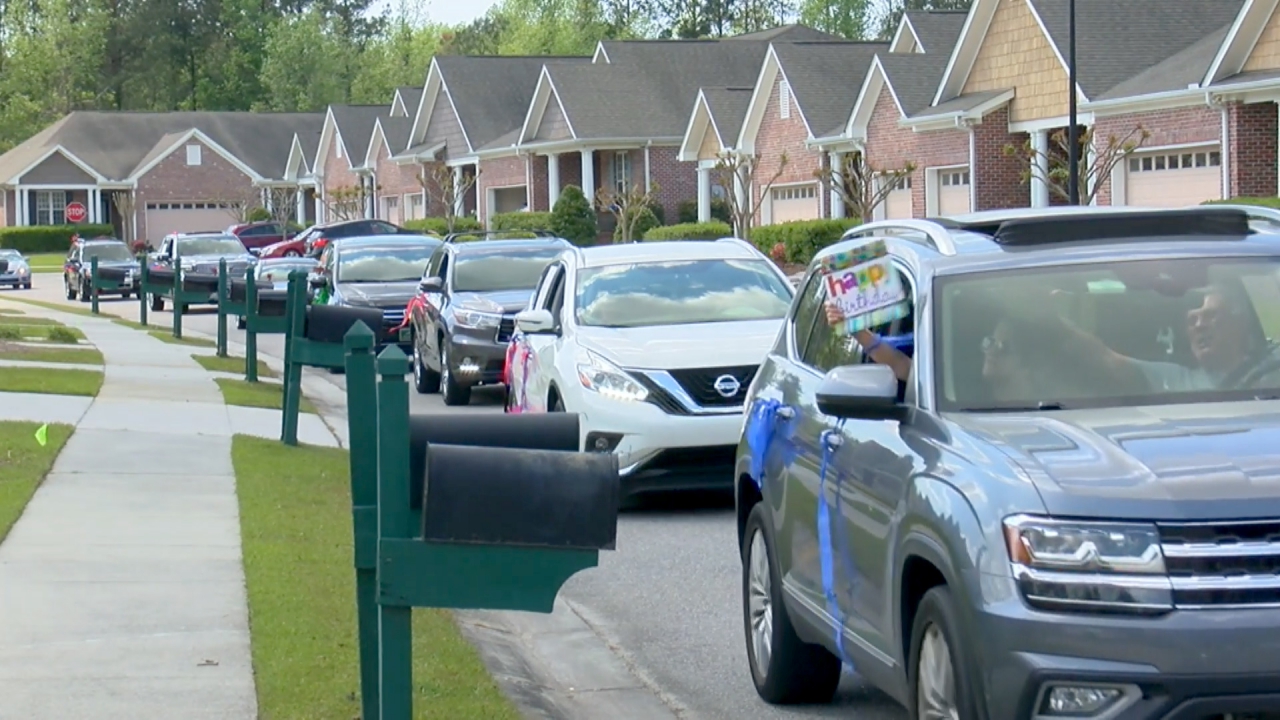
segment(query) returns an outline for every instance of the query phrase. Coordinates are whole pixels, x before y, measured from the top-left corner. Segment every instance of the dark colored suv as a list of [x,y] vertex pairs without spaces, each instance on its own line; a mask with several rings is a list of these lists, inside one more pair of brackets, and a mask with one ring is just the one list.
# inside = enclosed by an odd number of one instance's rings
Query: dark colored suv
[[135,290],[135,272],[139,267],[138,261],[125,243],[115,238],[96,238],[87,240],[75,240],[64,263],[64,285],[65,295],[68,300],[74,300],[78,297],[83,302],[91,301],[91,283],[92,258],[97,257],[100,274],[105,270],[123,271],[118,291],[122,299],[128,299]]
[[[502,239],[456,242],[451,237],[435,251],[423,276],[418,301],[412,304],[411,319],[414,330],[413,367],[416,390],[421,393],[441,392],[446,405],[467,405],[474,385],[500,383],[508,345],[514,330],[514,315],[526,307],[545,267],[560,253],[573,246],[568,241],[541,232],[533,239]],[[487,233],[468,233],[483,236]]]

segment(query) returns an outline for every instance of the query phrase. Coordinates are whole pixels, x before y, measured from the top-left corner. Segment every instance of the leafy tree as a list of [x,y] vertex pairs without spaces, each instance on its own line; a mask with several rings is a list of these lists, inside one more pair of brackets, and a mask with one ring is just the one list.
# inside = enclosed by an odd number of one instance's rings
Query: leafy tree
[[270,30],[263,62],[262,81],[266,96],[260,104],[260,109],[283,111],[321,111],[332,103],[341,103],[347,100],[345,75],[350,48],[343,43],[340,33],[320,11],[313,9],[304,14],[282,18]]
[[925,10],[955,10],[968,11],[974,0],[879,0],[877,9],[880,20],[878,36],[882,41],[891,39],[906,11]]
[[562,190],[553,209],[551,230],[557,235],[579,246],[588,246],[595,243],[598,233],[598,224],[596,212],[579,186],[569,185]]
[[801,0],[799,11],[800,22],[811,27],[852,40],[858,40],[866,37],[870,20],[871,0]]
[[[1096,136],[1092,127],[1083,127],[1078,135],[1078,177],[1079,199],[1082,206],[1091,204],[1102,186],[1111,175],[1113,169],[1128,156],[1141,148],[1152,134],[1141,125],[1136,125],[1123,135]],[[1070,141],[1067,129],[1060,129],[1050,134],[1048,153],[1042,153],[1028,141],[1020,146],[1008,145],[1004,147],[1004,155],[1019,158],[1027,169],[1022,172],[1022,183],[1029,183],[1033,177],[1043,181],[1051,193],[1063,200],[1070,200]],[[1091,160],[1089,151],[1092,146],[1093,151]]]

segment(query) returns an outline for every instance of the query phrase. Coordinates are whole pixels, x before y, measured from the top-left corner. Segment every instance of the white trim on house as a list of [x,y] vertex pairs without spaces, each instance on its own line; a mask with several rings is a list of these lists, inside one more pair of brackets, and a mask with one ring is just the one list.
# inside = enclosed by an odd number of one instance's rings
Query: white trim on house
[[1206,86],[1241,72],[1266,27],[1268,21],[1276,10],[1277,0],[1247,0],[1241,8],[1200,85]]
[[612,64],[602,41],[598,41],[595,52],[593,53],[592,62],[593,64],[599,62],[602,56],[605,64]]
[[48,159],[55,153],[60,153],[63,157],[100,183],[105,182],[106,178],[89,165],[60,144],[50,148],[39,156],[36,160],[26,166],[23,170],[9,178],[7,184],[17,185],[21,183],[21,179]]
[[[959,37],[948,61],[931,105],[939,105],[944,97],[953,97],[959,94],[972,68],[1000,0],[974,0],[967,15]],[[955,86],[957,73],[963,76]],[[979,35],[976,40],[971,39],[975,31]]]
[[910,33],[910,37],[916,49],[911,52],[922,55],[925,51],[918,34],[910,22],[908,15],[904,13],[897,29],[890,43],[889,50],[890,53],[899,53],[903,52],[900,47],[905,37],[904,30]]
[[848,138],[865,140],[870,122],[878,98],[883,89],[888,89],[899,112],[901,119],[906,117],[906,113],[889,80],[878,55],[873,58],[871,66],[857,96],[853,110],[846,126],[845,134]]
[[305,156],[305,152],[302,147],[298,133],[295,133],[292,139],[290,153],[286,165],[284,176],[284,180],[297,180],[302,176],[310,174],[310,169]]
[[769,98],[779,77],[786,83],[790,97],[790,105],[800,116],[809,138],[813,139],[813,132],[801,106],[790,89],[791,84],[782,68],[773,43],[770,43],[761,71],[754,89],[736,146],[748,155],[755,155],[755,141],[763,121]]
[[130,174],[129,179],[136,181],[145,175],[152,169],[178,149],[192,140],[197,140],[226,160],[256,183],[268,181],[256,171],[213,140],[197,128],[192,128],[179,137],[171,146],[145,164],[137,168]]
[[925,115],[904,119],[899,122],[899,127],[908,127],[917,132],[951,129],[967,129],[971,124],[980,123],[985,115],[1008,103],[1013,99],[1015,94],[1015,90],[1008,90],[968,110],[958,111],[936,115]]
[[449,158],[444,162],[445,166],[455,168],[478,164],[479,158],[474,155],[464,155],[466,156],[461,156]]
[[328,152],[333,140],[334,133],[337,132],[336,125],[336,121],[333,116],[331,105],[326,111],[326,118],[321,133],[316,152],[315,160],[311,165],[317,172],[323,169],[328,156]]
[[[1068,127],[1070,119],[1069,115],[1063,115],[1044,119],[1015,122],[1009,122],[1009,133],[1031,133],[1044,130],[1051,130]],[[1081,125],[1088,126],[1093,124],[1094,119],[1092,113],[1084,112],[1077,112],[1077,122]]]
[[381,118],[377,118],[369,141],[369,145],[363,163],[363,167],[371,169],[376,167],[378,156],[382,148],[386,143],[385,132],[381,126]]
[[390,116],[395,117],[398,106],[400,112],[407,117],[408,115],[408,111],[398,87],[394,94],[389,113]]
[[576,141],[578,137],[574,129],[570,118],[555,88],[548,66],[544,65],[540,72],[538,81],[520,133],[517,139],[517,146],[523,146],[536,135],[548,104],[553,96],[561,112],[572,139]]
[[423,142],[430,120],[431,111],[439,90],[440,77],[436,60],[433,56],[424,85],[424,90],[420,99],[418,108],[414,116],[408,143],[400,152]]
[[687,162],[697,160],[707,130],[711,129],[715,134],[721,152],[727,150],[722,137],[716,125],[704,92],[700,89],[695,103],[695,107],[685,131],[678,153],[678,160]]
[[442,141],[434,145],[430,146],[424,151],[411,155],[401,154],[392,156],[391,159],[394,164],[401,166],[416,164],[435,161],[439,152],[445,148],[446,143]]

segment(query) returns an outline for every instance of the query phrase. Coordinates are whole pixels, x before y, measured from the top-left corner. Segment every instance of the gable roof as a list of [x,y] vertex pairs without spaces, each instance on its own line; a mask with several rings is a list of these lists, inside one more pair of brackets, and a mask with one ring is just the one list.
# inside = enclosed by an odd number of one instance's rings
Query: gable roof
[[910,10],[904,13],[904,23],[908,23],[924,53],[948,55],[958,40],[968,14],[968,10]]
[[921,54],[882,54],[878,56],[886,80],[891,87],[905,117],[912,117],[930,110],[933,97],[946,66],[948,55],[945,50],[941,52]]
[[833,91],[837,86],[861,86],[875,56],[879,53],[887,53],[889,44],[882,42],[848,42],[809,42],[775,43],[772,47],[783,74],[789,82],[791,92],[813,137],[823,137],[841,132],[847,123],[857,98],[856,92]]
[[408,140],[408,136],[412,126],[412,119],[402,115],[385,115],[377,118],[371,135],[363,165],[370,168],[374,167],[385,150],[393,157],[404,147]]
[[530,56],[441,56],[436,58],[436,64],[450,95],[460,123],[473,152],[494,147],[502,147],[509,134],[519,129],[523,123],[543,66],[587,65],[589,57]]
[[391,116],[404,116],[411,117],[416,112],[424,90],[423,86],[402,86],[397,88],[392,101],[391,110]]
[[374,127],[379,117],[387,112],[386,105],[331,105],[329,110],[336,128],[339,140],[343,145],[344,154],[352,168],[359,167],[357,159],[366,157],[372,140]]
[[263,178],[276,179],[283,177],[294,135],[314,133],[325,121],[322,113],[189,112],[152,113],[85,111],[71,113],[0,157],[0,183],[10,182],[41,156],[57,146],[72,154],[106,180],[120,182],[131,181],[135,172],[193,130]]
[[750,87],[735,88],[702,88],[699,92],[678,153],[678,159],[685,161],[698,159],[701,147],[708,132],[714,133],[717,147],[723,149],[732,148],[737,140],[754,88]]

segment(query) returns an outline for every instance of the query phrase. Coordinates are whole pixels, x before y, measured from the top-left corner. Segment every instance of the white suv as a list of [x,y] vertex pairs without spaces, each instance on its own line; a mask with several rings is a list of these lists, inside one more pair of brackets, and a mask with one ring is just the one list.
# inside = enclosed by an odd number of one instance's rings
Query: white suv
[[774,344],[793,297],[792,284],[774,263],[744,240],[636,243],[567,250],[548,266],[527,309],[517,315],[507,375],[509,412],[571,412],[580,414],[583,451],[617,453],[624,495],[652,490],[730,488],[733,481],[733,461],[743,421],[743,402],[758,367]]

